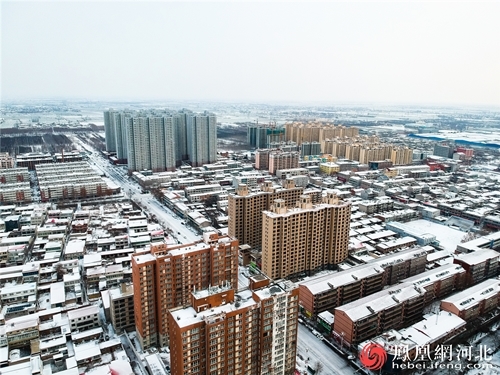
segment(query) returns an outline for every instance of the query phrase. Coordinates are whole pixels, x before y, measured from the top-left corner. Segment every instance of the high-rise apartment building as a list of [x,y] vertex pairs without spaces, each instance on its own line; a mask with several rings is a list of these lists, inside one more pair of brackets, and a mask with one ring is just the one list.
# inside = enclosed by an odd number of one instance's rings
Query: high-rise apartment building
[[217,155],[216,148],[217,144],[216,123],[216,116],[210,113],[196,114],[187,110],[178,112],[156,111],[115,111],[111,109],[104,112],[106,143],[106,149],[110,152],[116,152],[118,160],[123,163],[127,162],[129,172],[141,170],[164,171],[173,169],[184,161],[190,160],[193,166],[199,166],[216,161]]
[[321,204],[313,205],[311,197],[306,195],[301,195],[298,207],[288,208],[285,201],[281,199],[275,200],[270,210],[262,212],[262,271],[270,278],[277,279],[305,273],[309,274],[314,271],[326,268],[344,261],[348,255],[348,250],[351,210],[351,203],[342,201],[332,192],[328,192]]
[[172,310],[168,313],[169,317],[170,347],[171,358],[176,358],[171,363],[171,375],[191,374],[196,375],[206,374],[215,375],[223,374],[232,375],[291,375],[295,372],[298,312],[298,287],[290,281],[278,281],[269,285],[269,281],[264,278],[256,283],[262,285],[254,289],[238,291],[235,295],[234,290],[226,288],[214,288],[192,293],[191,307]]
[[320,155],[321,153],[321,144],[318,142],[303,142],[301,146],[301,155],[302,157],[306,156],[315,155]]
[[247,144],[255,148],[270,148],[272,143],[280,143],[284,141],[285,137],[285,129],[281,127],[277,127],[273,124],[269,125],[263,125],[256,124],[248,126],[247,131]]
[[285,124],[285,135],[286,141],[292,141],[300,145],[304,142],[320,142],[326,138],[347,137],[354,137],[359,135],[359,129],[355,127],[347,127],[326,122],[318,122],[314,121],[312,122],[293,122]]
[[269,156],[270,152],[275,151],[277,150],[269,149],[257,149],[255,153],[255,169],[262,170],[268,170],[269,168]]
[[127,158],[129,172],[141,170],[147,170],[151,168],[150,138],[148,126],[148,119],[146,116],[128,117],[126,126],[127,130],[128,157]]
[[187,110],[182,110],[173,116],[175,127],[175,138],[176,160],[176,165],[178,166],[182,165],[182,162],[189,160],[186,126],[188,116],[192,116],[192,112]]
[[381,161],[386,160],[391,158],[393,149],[391,145],[381,143],[378,144],[361,148],[358,161],[363,164],[368,164],[373,161]]
[[112,109],[104,111],[105,138],[106,150],[109,152],[116,152],[116,142],[115,133],[114,114],[117,112]]
[[448,158],[452,158],[454,149],[454,147],[452,144],[440,143],[436,143],[434,146],[433,155]]
[[126,163],[127,157],[127,135],[125,118],[131,115],[132,112],[128,111],[118,111],[111,109],[104,111],[105,138],[106,146],[106,150],[109,152],[116,152],[116,156],[120,163]]
[[[240,184],[236,190],[236,194],[229,194],[228,199],[228,210],[229,214],[228,227],[228,234],[233,237],[237,238],[241,244],[246,244],[255,249],[260,249],[262,244],[262,211],[269,209],[274,200],[281,199],[290,207],[294,206],[299,199],[305,192],[303,187],[297,187],[292,179],[286,179],[283,186],[275,185],[271,182],[265,182],[260,191],[255,192],[251,192],[246,184]],[[318,202],[320,198],[315,195],[312,198],[313,202]]]
[[274,175],[277,170],[286,169],[298,168],[299,158],[299,152],[292,152],[274,151],[269,154],[269,172]]
[[404,165],[411,164],[413,159],[413,150],[406,147],[396,147],[392,150],[390,159],[393,163],[393,165]]
[[217,141],[216,119],[215,115],[205,112],[206,113],[195,115],[189,115],[187,118],[187,129],[186,127],[188,153],[192,166],[196,167],[215,162],[217,158]]
[[345,157],[348,159],[358,161],[360,156],[361,150],[364,146],[358,143],[355,143],[351,144],[347,144],[345,150]]
[[167,313],[169,309],[190,304],[190,292],[218,286],[230,286],[236,289],[238,277],[238,241],[230,237],[219,237],[215,232],[207,233],[203,236],[204,242],[171,246],[163,244],[152,246],[150,252],[132,256],[132,274],[134,289],[134,298],[136,329],[139,340],[143,348],[168,345],[168,324]]
[[126,118],[131,116],[130,112],[120,112],[114,114],[115,137],[116,141],[116,157],[120,163],[127,163],[128,151],[127,133],[126,122]]

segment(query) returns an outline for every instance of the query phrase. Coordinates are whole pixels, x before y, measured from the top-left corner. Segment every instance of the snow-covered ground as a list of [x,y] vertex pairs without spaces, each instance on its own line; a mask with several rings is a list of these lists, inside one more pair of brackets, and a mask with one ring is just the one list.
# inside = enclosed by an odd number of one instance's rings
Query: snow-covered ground
[[315,336],[303,325],[299,323],[298,328],[297,364],[297,369],[302,373],[307,370],[308,364],[313,370],[319,361],[321,363],[323,368],[319,375],[348,375],[357,373],[353,368],[351,368],[347,360],[341,357],[334,352],[322,341]]
[[414,229],[419,232],[424,233],[429,233],[435,235],[441,246],[443,246],[445,250],[450,250],[454,251],[466,234],[466,233],[456,229],[437,223],[426,220],[421,219],[419,220],[412,221],[408,224]]

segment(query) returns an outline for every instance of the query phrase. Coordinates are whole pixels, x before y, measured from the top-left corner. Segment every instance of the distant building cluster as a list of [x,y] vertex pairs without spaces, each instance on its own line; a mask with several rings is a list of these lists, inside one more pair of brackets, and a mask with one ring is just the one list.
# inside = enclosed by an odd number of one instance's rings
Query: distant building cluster
[[[331,175],[343,170],[344,166],[335,162],[344,159],[361,166],[368,165],[373,169],[412,164],[414,157],[413,150],[407,147],[394,145],[381,142],[377,136],[360,136],[358,128],[319,122],[293,122],[285,124],[283,128],[259,126],[249,126],[247,131],[249,145],[257,147],[255,154],[255,168],[259,170],[267,170],[272,174],[276,174],[278,170],[304,167],[300,164],[321,156],[320,172]],[[279,142],[270,142],[271,137],[276,134],[280,134]],[[259,134],[262,134],[262,141],[256,143]],[[280,131],[284,131],[284,137],[281,137]]]
[[118,186],[109,186],[95,170],[86,162],[75,162],[73,163],[37,165],[36,170],[40,193],[40,197],[42,202],[61,199],[72,199],[94,197],[116,194],[121,190]]
[[378,137],[374,136],[357,136],[349,138],[327,138],[322,141],[322,152],[340,158],[345,158],[351,160],[357,161],[363,164],[369,164],[369,162],[378,162],[387,160],[391,161],[393,165],[404,165],[411,164],[413,159],[413,150],[402,146],[396,146],[389,144],[381,143]]
[[313,121],[309,122],[289,122],[284,125],[285,131],[285,140],[293,142],[301,146],[305,142],[309,143],[314,142],[320,143],[326,139],[339,138],[351,138],[359,135],[359,129],[356,127],[348,127],[341,125],[336,125],[329,122],[321,122]]
[[[35,180],[38,186],[40,194],[39,200],[43,202],[56,201],[62,199],[72,199],[97,197],[107,195],[112,195],[120,192],[120,187],[113,185],[106,181],[86,162],[74,162],[56,163],[49,163],[35,164],[36,174]],[[31,185],[30,170],[26,167],[17,167],[19,168],[0,169],[0,203],[26,203],[31,202],[35,199]]]
[[435,143],[433,151],[433,155],[446,158],[465,161],[470,161],[474,155],[474,151],[473,149],[460,146],[455,146],[454,144],[445,142]]
[[65,152],[64,152],[51,154],[52,153],[34,152],[27,153],[21,154],[16,156],[15,161],[16,166],[20,168],[26,168],[31,171],[35,170],[37,165],[58,163],[73,162],[82,161],[83,157],[81,153],[76,151]]
[[285,141],[285,130],[283,127],[279,127],[274,124],[255,124],[253,125],[249,125],[247,131],[247,141],[248,145],[254,148],[273,148],[277,145]]
[[215,162],[217,155],[217,142],[216,115],[207,112],[198,114],[185,110],[177,112],[163,111],[116,111],[111,109],[104,112],[106,151],[115,153],[119,163],[127,163],[129,172],[147,170],[155,172],[170,171],[188,161],[196,167]]

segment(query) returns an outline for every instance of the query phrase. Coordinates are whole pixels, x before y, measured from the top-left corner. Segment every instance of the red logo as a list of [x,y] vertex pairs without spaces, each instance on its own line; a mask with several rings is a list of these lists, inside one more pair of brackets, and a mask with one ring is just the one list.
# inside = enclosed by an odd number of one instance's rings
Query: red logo
[[374,343],[367,343],[359,354],[359,358],[361,362],[367,369],[372,370],[380,370],[385,363],[387,359],[387,353],[385,349],[381,345]]

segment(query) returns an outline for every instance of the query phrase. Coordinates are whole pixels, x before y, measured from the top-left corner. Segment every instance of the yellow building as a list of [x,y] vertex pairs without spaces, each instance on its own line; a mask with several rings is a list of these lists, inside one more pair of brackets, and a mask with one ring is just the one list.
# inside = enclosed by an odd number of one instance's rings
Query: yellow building
[[327,162],[325,163],[321,163],[320,166],[320,173],[325,174],[332,175],[339,172],[340,171],[340,167],[338,164],[331,162]]
[[393,165],[404,165],[411,164],[412,162],[413,154],[413,150],[406,147],[396,147],[392,150],[391,154],[391,158],[390,158],[393,163]]
[[359,129],[355,127],[348,127],[341,125],[335,125],[329,122],[324,122],[313,121],[309,122],[293,122],[285,124],[285,136],[286,140],[296,142],[299,146],[304,142],[320,142],[326,138],[347,137],[355,137],[359,135]]

